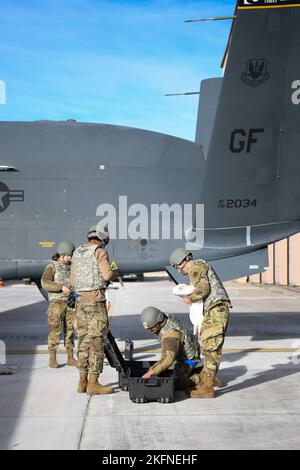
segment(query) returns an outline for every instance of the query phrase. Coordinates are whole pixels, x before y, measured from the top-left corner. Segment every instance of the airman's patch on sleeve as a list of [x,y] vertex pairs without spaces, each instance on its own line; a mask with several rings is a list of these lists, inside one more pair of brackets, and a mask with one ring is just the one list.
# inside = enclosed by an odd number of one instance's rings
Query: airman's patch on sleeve
[[192,267],[189,274],[192,281],[194,281],[198,279],[205,278],[207,275],[207,267],[205,263],[201,262],[195,262],[192,266]]

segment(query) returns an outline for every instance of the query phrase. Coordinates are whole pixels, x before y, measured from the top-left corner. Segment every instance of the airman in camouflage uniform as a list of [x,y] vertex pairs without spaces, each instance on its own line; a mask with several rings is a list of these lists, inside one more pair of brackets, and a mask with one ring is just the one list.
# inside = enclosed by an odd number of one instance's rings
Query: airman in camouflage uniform
[[192,253],[181,249],[176,249],[172,254],[170,258],[170,262],[181,274],[188,275],[190,283],[194,286],[195,291],[184,299],[185,303],[189,304],[203,300],[204,306],[204,316],[199,338],[202,353],[204,357],[204,367],[201,373],[201,383],[191,392],[190,396],[196,398],[214,398],[214,386],[218,370],[220,365],[223,346],[229,318],[229,308],[231,305],[228,295],[222,283],[213,269],[205,260],[193,260]]
[[74,309],[69,306],[70,295],[71,293],[70,276],[71,268],[70,261],[75,247],[70,241],[63,241],[58,246],[58,253],[53,256],[53,261],[47,265],[43,273],[41,280],[42,287],[48,292],[49,301],[48,314],[48,324],[50,331],[48,338],[48,349],[50,354],[49,365],[52,368],[56,368],[59,366],[56,359],[56,355],[61,335],[63,332],[64,340],[64,344],[66,348],[68,357],[67,364],[71,366],[76,366],[78,362],[73,358],[74,340],[73,332],[74,318]]
[[194,387],[199,383],[199,372],[201,371],[194,368],[199,360],[199,348],[194,336],[190,332],[186,331],[178,319],[173,315],[167,315],[154,307],[148,307],[141,312],[141,321],[145,329],[150,330],[156,337],[161,345],[161,359],[157,362],[144,374],[143,378],[150,378],[154,375],[159,375],[175,364],[176,388],[180,390],[187,389]]
[[82,393],[86,392],[91,395],[96,394],[109,394],[113,392],[112,387],[106,387],[98,383],[99,376],[103,369],[104,353],[104,347],[102,337],[102,330],[108,326],[108,318],[106,304],[105,291],[110,281],[114,279],[119,275],[117,270],[112,270],[109,261],[105,247],[109,240],[109,235],[106,228],[100,228],[92,227],[88,233],[88,243],[80,246],[74,253],[72,261],[72,285],[80,296],[76,304],[75,323],[75,327],[78,338],[78,357],[80,378],[78,388],[78,393]]

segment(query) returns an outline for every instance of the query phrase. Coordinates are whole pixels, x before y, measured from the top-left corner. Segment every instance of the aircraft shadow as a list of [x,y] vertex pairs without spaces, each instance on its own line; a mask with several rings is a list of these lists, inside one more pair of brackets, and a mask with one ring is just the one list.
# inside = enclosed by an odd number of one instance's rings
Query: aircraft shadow
[[[17,424],[16,420],[20,416],[31,378],[31,373],[27,371],[34,368],[35,357],[34,354],[24,354],[24,351],[29,350],[34,352],[41,344],[47,344],[48,331],[46,309],[47,311],[47,301],[42,301],[22,307],[16,308],[0,314],[0,340],[5,341],[7,355],[5,369],[11,367],[16,370],[16,375],[8,376],[0,376],[0,384],[2,384],[2,390],[0,396],[0,423],[9,420],[10,424],[6,426],[0,425],[2,432],[0,436],[0,449],[8,449],[10,445]],[[19,351],[19,357],[10,353]],[[16,389],[16,380],[18,380],[18,388]],[[16,377],[20,374],[20,380]]]
[[[231,312],[227,333],[227,336],[234,337],[250,337],[252,341],[262,342],[264,341],[290,339],[292,344],[295,339],[300,337],[300,329],[299,312],[236,312]],[[126,314],[118,315],[113,315],[110,319],[111,330],[115,338],[119,339],[146,340],[155,339],[155,336],[143,328],[141,323],[139,314],[133,314],[129,311],[127,316]],[[190,330],[193,328],[187,313],[176,313],[176,316],[181,322],[184,327]]]

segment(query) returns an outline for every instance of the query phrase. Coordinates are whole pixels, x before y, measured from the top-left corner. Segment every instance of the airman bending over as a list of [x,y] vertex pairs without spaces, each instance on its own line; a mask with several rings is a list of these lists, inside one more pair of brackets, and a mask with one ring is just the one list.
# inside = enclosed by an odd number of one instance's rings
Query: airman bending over
[[187,390],[196,386],[199,382],[199,372],[194,367],[199,359],[199,350],[197,342],[192,334],[186,331],[179,320],[173,315],[167,315],[154,307],[146,307],[141,314],[141,321],[145,329],[149,330],[154,334],[161,344],[161,359],[152,366],[143,377],[148,379],[155,375],[159,375],[165,371],[175,363],[175,368],[176,388],[180,390],[184,389]]

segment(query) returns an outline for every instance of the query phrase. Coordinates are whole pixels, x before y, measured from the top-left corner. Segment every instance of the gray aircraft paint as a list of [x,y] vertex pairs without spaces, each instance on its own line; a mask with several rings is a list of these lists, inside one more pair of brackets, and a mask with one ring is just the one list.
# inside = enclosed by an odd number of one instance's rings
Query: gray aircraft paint
[[[202,190],[202,200],[205,204],[205,247],[218,249],[225,246],[230,250],[233,245],[243,244],[251,248],[298,232],[300,228],[299,193],[299,164],[298,153],[299,145],[298,106],[294,104],[292,84],[300,75],[300,69],[297,50],[300,43],[300,35],[299,28],[300,12],[299,8],[289,8],[286,3],[278,1],[274,7],[263,0],[246,2],[241,0],[233,29],[229,50],[206,167],[205,181]],[[287,2],[299,5],[299,2]]]
[[[263,248],[263,249],[241,255],[233,256],[227,258],[215,260],[211,260],[210,263],[217,273],[220,278],[223,282],[233,279],[251,275],[258,272],[263,272],[268,266],[268,248]],[[179,284],[183,283],[188,284],[189,280],[187,276],[182,275],[173,267],[169,266],[166,270],[175,283]]]
[[[55,249],[41,246],[41,242],[56,242],[69,237],[76,245],[85,240],[88,227],[96,222],[96,210],[98,205],[106,202],[117,206],[119,195],[128,196],[128,205],[138,202],[147,206],[164,202],[171,205],[175,202],[190,204],[196,204],[200,199],[200,190],[204,173],[204,160],[201,147],[193,142],[157,133],[123,127],[95,124],[81,124],[74,122],[36,122],[32,123],[0,123],[1,165],[13,166],[18,171],[0,172],[0,179],[11,191],[20,190],[25,194],[23,203],[11,201],[5,211],[0,212],[1,241],[0,246],[0,277],[23,277],[40,275],[40,271]],[[111,254],[126,272],[158,269],[162,262],[166,265],[172,243],[167,240],[149,241],[145,248],[139,241],[121,240],[109,243]],[[182,187],[182,181],[190,180],[190,187]]]
[[[276,9],[268,7],[262,9],[253,9],[238,10],[238,16],[234,26],[228,59],[223,81],[207,164],[202,196],[206,206],[205,220],[207,228],[251,226],[298,220],[300,216],[298,203],[300,194],[299,177],[300,167],[298,156],[299,140],[298,107],[292,104],[292,83],[300,74],[300,67],[297,53],[300,42],[300,32],[299,28],[300,12],[299,8],[288,8]],[[254,66],[262,69],[260,79],[251,78],[247,80],[245,73],[249,61]],[[240,208],[228,202],[240,200],[256,201],[256,205],[245,208]],[[267,67],[263,71],[263,63]],[[220,208],[220,200],[224,206]]]
[[201,145],[202,145],[204,157],[207,158],[212,133],[216,114],[217,108],[221,87],[222,81],[222,78],[214,78],[201,81],[197,121],[195,141]]
[[[149,205],[153,203],[205,203],[206,230],[204,249],[194,255],[218,264],[222,279],[260,272],[266,266],[265,245],[300,231],[298,202],[299,198],[299,163],[297,159],[299,133],[298,120],[298,91],[295,84],[300,78],[298,59],[300,8],[284,8],[276,9],[269,5],[264,9],[253,9],[250,0],[248,9],[237,10],[215,121],[210,113],[207,121],[214,122],[207,162],[205,162],[200,144],[165,135],[137,129],[97,124],[80,124],[74,121],[64,122],[0,123],[0,167],[11,167],[9,171],[0,171],[0,180],[9,190],[10,203],[5,210],[0,210],[0,277],[39,277],[56,246],[41,247],[40,242],[58,242],[69,237],[77,245],[85,239],[87,228],[96,222],[95,212],[97,205],[105,202],[115,204],[119,195],[127,195],[129,204],[137,202]],[[164,269],[171,251],[182,243],[175,240],[149,240],[145,247],[139,241],[117,240],[110,243],[110,252],[124,272],[142,272]],[[203,135],[208,139],[209,133],[206,128]]]

